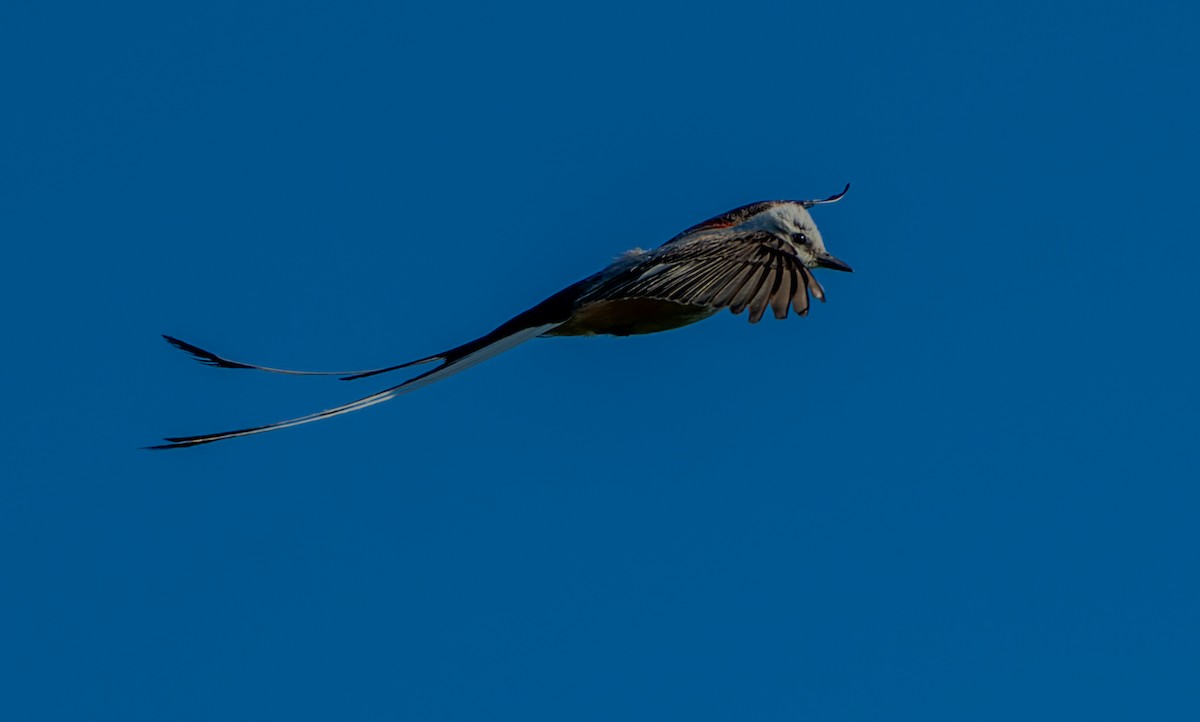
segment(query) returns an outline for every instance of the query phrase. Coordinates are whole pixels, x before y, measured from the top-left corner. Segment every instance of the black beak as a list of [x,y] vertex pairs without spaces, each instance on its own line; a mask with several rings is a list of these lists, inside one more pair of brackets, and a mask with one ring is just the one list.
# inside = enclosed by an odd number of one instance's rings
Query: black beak
[[816,262],[818,266],[844,272],[852,272],[853,270],[849,265],[838,259],[828,254],[823,254],[817,258]]

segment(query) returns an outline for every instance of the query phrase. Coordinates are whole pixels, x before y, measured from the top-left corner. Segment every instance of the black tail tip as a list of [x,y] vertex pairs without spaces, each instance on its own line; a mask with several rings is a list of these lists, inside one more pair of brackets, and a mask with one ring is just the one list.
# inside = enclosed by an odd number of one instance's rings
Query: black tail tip
[[255,367],[225,359],[211,352],[172,336],[165,334],[161,334],[164,339],[173,346],[191,355],[198,361],[206,365],[223,368],[250,369]]
[[139,448],[139,450],[162,450],[166,449],[183,448],[177,444],[170,443],[168,444],[164,444],[144,446]]
[[163,440],[170,443],[140,447],[141,450],[158,450],[187,448],[202,444],[207,443],[207,440],[194,440],[187,437],[168,437]]

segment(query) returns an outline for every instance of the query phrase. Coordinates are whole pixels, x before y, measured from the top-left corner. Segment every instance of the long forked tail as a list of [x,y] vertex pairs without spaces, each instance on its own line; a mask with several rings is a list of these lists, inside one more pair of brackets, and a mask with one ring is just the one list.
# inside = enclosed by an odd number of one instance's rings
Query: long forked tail
[[376,369],[345,371],[309,371],[275,368],[231,360],[172,336],[163,334],[163,338],[173,346],[193,356],[197,361],[213,367],[237,369],[248,369],[280,374],[304,376],[337,376],[344,380],[354,380],[443,359],[442,356],[435,355],[396,365]]
[[[168,449],[183,448],[302,425],[363,409],[389,400],[402,394],[410,392],[475,365],[561,325],[561,321],[511,329],[515,325],[512,321],[478,339],[446,352],[389,368],[357,373],[359,377],[433,361],[442,361],[439,366],[400,384],[337,407],[288,420],[243,429],[192,436],[166,438],[167,444],[144,447],[150,449]],[[315,373],[279,370],[244,364],[232,366],[226,365],[233,363],[190,345],[167,337],[173,344],[195,355],[205,363],[232,368],[250,368],[285,373]]]

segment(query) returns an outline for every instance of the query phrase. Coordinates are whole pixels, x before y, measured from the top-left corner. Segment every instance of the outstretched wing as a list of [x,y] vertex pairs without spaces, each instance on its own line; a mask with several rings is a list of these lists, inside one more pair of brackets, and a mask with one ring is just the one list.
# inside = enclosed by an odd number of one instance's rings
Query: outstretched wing
[[809,308],[809,293],[824,302],[824,291],[809,269],[805,267],[787,242],[768,232],[755,230],[734,234],[702,232],[693,237],[679,238],[646,255],[644,260],[597,287],[580,299],[581,303],[629,298],[648,298],[717,309],[727,307],[736,315],[749,307],[751,323],[758,323],[769,306],[778,319],[787,318],[789,305],[798,315],[805,316]]

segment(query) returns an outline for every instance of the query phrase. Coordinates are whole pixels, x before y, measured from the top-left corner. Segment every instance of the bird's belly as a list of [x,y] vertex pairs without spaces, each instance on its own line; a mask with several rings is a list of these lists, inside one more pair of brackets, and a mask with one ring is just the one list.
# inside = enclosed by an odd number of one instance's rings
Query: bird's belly
[[630,299],[604,300],[586,304],[576,310],[567,322],[549,331],[545,336],[592,335],[608,334],[621,336],[652,333],[678,328],[704,319],[716,313],[717,309],[693,305],[686,305],[664,300],[634,298]]

